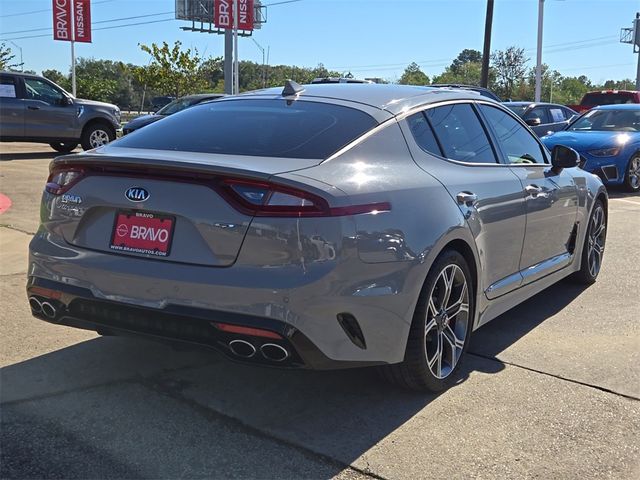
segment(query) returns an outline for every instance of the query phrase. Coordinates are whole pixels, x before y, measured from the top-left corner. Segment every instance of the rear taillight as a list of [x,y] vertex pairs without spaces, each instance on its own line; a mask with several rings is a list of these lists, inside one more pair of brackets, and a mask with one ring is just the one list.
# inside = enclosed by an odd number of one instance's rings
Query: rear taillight
[[61,195],[67,191],[85,175],[85,170],[81,168],[55,168],[50,174],[45,187],[45,190],[50,193],[56,195]]
[[292,187],[266,182],[242,179],[224,179],[222,183],[222,192],[230,203],[237,209],[255,216],[270,217],[312,217],[341,216],[368,213],[376,213],[390,210],[390,204],[386,202],[338,207],[330,207],[325,199],[317,195]]

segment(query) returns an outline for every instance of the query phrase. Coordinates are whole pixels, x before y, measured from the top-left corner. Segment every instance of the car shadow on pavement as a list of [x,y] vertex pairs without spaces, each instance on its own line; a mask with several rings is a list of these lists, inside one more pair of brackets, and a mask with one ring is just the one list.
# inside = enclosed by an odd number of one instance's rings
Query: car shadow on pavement
[[588,287],[576,283],[568,279],[564,279],[541,292],[488,323],[473,333],[468,353],[494,358],[549,318],[558,313],[585,291]]
[[[320,453],[325,470],[314,477],[326,478],[340,473],[344,468],[427,408],[446,409],[447,402],[435,402],[440,395],[405,391],[385,383],[374,369],[327,371],[284,370],[236,364],[210,352],[177,351],[161,344],[133,338],[102,337],[90,340],[0,369],[2,413],[2,443],[15,445],[8,451],[60,445],[51,461],[58,465],[73,465],[65,477],[171,477],[170,472],[190,471],[191,476],[212,476],[215,472],[210,462],[200,468],[193,464],[193,452],[215,447],[228,452],[247,450],[247,461],[241,462],[245,477],[283,478],[293,474],[285,464],[267,459],[269,448],[286,448],[311,458]],[[477,382],[489,381],[486,375],[501,372],[506,366],[494,357],[574,300],[585,288],[562,281],[500,317],[474,333],[471,349],[477,355],[468,355],[463,363],[459,383],[441,396],[455,395],[455,390],[472,375]],[[56,477],[36,467],[28,459],[22,464],[5,464],[5,477]],[[121,445],[129,445],[136,459],[135,470],[124,457],[112,457],[114,438]],[[235,437],[217,440],[221,422],[227,428],[252,438],[256,445],[248,446]],[[179,432],[176,439],[161,435],[148,425],[164,420]],[[86,455],[98,461],[90,463],[77,462]],[[203,429],[210,433],[210,439],[202,444]],[[33,432],[27,437],[17,432]],[[232,470],[216,472],[229,475]]]

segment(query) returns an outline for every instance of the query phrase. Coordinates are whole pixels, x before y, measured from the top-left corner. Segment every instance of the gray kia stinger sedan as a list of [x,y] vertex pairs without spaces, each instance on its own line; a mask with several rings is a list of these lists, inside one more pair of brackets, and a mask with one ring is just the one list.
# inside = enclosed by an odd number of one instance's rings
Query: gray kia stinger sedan
[[409,388],[438,391],[453,383],[472,331],[568,275],[590,284],[600,271],[607,229],[607,194],[599,178],[578,168],[577,152],[560,145],[549,152],[518,117],[495,101],[461,90],[374,84],[327,84],[302,86],[289,81],[284,88],[266,89],[195,106],[96,150],[54,159],[42,201],[41,226],[31,242],[27,290],[32,313],[39,319],[113,335],[136,335],[214,347],[234,359],[262,365],[319,369],[377,365],[387,378]]

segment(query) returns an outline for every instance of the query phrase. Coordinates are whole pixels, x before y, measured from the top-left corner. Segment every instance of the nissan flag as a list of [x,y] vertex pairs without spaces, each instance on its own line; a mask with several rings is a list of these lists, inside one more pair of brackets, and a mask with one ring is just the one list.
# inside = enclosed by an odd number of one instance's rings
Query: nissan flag
[[[217,0],[215,5],[214,14],[214,25],[219,28],[224,29],[234,29],[233,12],[233,6],[234,0]],[[254,27],[254,4],[253,0],[237,0],[238,4],[238,30],[252,31]]]
[[74,0],[74,40],[77,42],[91,43],[91,23],[90,0]]
[[72,41],[72,0],[52,0],[53,4],[53,30],[54,40]]
[[54,40],[85,42],[91,42],[91,27],[90,0],[52,0],[53,8],[53,26]]

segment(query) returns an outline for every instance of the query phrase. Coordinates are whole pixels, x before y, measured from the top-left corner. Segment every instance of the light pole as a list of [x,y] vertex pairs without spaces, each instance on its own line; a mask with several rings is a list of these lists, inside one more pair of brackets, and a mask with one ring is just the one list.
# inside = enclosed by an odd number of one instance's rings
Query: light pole
[[20,55],[20,64],[21,72],[25,72],[24,71],[23,52],[21,47],[17,44],[12,41],[8,41],[17,48],[19,49]]
[[544,0],[539,0],[538,11],[538,25],[537,48],[536,62],[535,81],[535,102],[540,102],[541,97],[542,53],[543,22],[544,8]]
[[262,72],[263,88],[266,88],[266,74],[265,53],[265,49],[252,37],[250,37],[254,44],[258,47],[262,54]]

